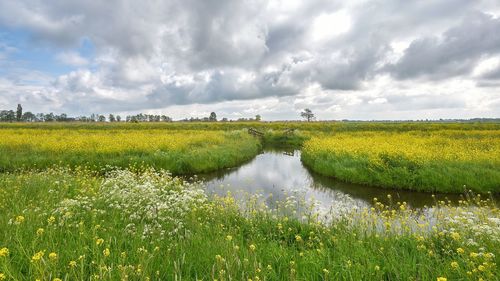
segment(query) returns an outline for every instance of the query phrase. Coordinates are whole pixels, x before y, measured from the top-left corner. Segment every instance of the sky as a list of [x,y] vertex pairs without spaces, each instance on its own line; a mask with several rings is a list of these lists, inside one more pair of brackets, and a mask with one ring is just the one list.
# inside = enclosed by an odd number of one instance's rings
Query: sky
[[175,119],[208,116],[213,110],[218,116],[232,119],[260,115],[265,120],[300,119],[300,111],[309,107],[319,120],[345,119],[368,120],[392,119],[396,120],[454,118],[500,117],[500,1],[496,0],[245,0],[151,0],[137,1],[109,0],[105,1],[69,0],[38,1],[34,0],[0,1],[0,109],[15,109],[20,102],[25,111],[66,113],[72,116],[109,113],[125,115],[138,113],[165,114]]

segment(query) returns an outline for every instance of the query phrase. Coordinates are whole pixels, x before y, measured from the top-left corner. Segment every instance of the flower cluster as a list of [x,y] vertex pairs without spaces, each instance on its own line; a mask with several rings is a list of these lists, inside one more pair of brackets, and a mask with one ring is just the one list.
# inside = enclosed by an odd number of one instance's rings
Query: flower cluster
[[103,217],[114,214],[119,214],[112,217],[121,219],[116,225],[122,225],[125,231],[133,235],[140,229],[142,238],[150,238],[154,236],[163,239],[178,233],[182,233],[184,226],[183,218],[187,216],[193,208],[206,202],[207,198],[203,190],[199,188],[197,183],[191,184],[170,176],[167,172],[158,172],[152,169],[138,175],[128,170],[116,170],[109,173],[98,190],[93,195],[82,195],[72,199],[65,199],[54,212],[54,216],[60,218],[59,225],[70,225],[76,227],[88,214],[92,214]]

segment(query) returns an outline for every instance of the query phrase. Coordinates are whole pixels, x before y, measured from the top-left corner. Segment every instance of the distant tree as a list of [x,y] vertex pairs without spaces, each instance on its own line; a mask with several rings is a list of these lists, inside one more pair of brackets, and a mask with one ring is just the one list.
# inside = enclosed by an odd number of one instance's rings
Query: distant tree
[[300,113],[301,117],[305,119],[309,122],[313,120],[315,119],[313,118],[315,118],[313,113],[312,112],[309,108],[305,108],[303,112]]
[[35,122],[36,120],[36,115],[31,112],[28,111],[28,112],[23,113],[22,118],[23,121],[28,122]]
[[52,113],[48,113],[50,114],[45,114],[44,117],[44,121],[46,122],[50,122],[55,121],[55,115]]
[[99,115],[98,118],[98,122],[105,122],[106,121],[106,117],[103,115]]
[[164,122],[172,122],[172,118],[168,117],[170,116],[162,115],[161,117],[161,121]]
[[261,115],[256,115],[255,117],[255,121],[261,121]]
[[37,113],[36,116],[36,121],[39,122],[44,122],[45,120],[45,114],[41,113]]
[[4,110],[0,112],[0,121],[5,122],[12,122],[16,119],[16,115],[14,111],[12,110]]
[[117,122],[121,122],[121,117],[122,116],[118,115],[117,114],[116,119]]
[[221,121],[224,122],[228,122],[228,118],[224,117],[224,119],[223,117]]
[[79,116],[81,117],[77,117],[77,121],[84,122],[89,122],[89,120],[90,118],[86,116]]
[[209,121],[214,122],[218,121],[217,120],[217,117],[215,112],[211,112],[209,117]]
[[16,116],[16,120],[19,121],[17,122],[22,121],[23,110],[21,104],[19,104],[17,105]]
[[116,120],[114,115],[113,114],[109,114],[109,118],[108,116],[109,122],[115,122]]
[[61,122],[69,121],[68,118],[67,114],[63,113],[62,114],[58,116],[57,114],[55,117],[54,117],[56,121]]

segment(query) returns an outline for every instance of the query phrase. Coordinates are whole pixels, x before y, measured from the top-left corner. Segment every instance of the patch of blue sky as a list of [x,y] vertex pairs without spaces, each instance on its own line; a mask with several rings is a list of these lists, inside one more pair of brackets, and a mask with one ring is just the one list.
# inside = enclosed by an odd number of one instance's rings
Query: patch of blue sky
[[9,51],[4,53],[4,61],[3,66],[0,70],[0,76],[8,76],[11,71],[15,69],[22,69],[30,71],[42,73],[48,76],[56,77],[63,74],[76,70],[78,67],[64,63],[57,58],[59,54],[70,51],[78,53],[82,57],[91,61],[95,52],[95,47],[89,38],[82,38],[78,44],[72,48],[64,48],[34,39],[29,32],[21,29],[0,28],[0,44],[8,47]]

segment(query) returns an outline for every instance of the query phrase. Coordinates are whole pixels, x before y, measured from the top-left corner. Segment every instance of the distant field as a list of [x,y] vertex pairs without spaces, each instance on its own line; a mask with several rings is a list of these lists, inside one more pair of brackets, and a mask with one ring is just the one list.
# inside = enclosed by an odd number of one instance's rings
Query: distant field
[[279,130],[294,129],[303,131],[322,132],[361,131],[411,131],[420,130],[424,131],[445,130],[500,130],[500,122],[483,123],[465,122],[462,123],[456,122],[350,122],[327,121],[315,122],[280,121],[278,122],[157,122],[132,123],[120,122],[109,123],[103,122],[91,122],[87,123],[79,122],[56,122],[34,123],[0,123],[0,129],[16,129],[20,128],[43,129],[80,129],[103,130],[115,129],[126,130],[145,130],[150,129],[173,130],[236,130],[245,129],[251,127],[260,130]]

